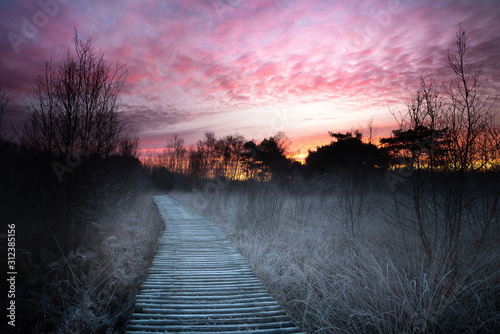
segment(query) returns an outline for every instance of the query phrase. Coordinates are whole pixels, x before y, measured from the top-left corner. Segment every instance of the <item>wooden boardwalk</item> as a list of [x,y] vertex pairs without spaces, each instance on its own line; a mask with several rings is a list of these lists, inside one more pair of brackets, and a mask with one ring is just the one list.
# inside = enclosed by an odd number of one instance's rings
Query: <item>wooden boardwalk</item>
[[239,254],[231,243],[217,227],[205,219],[184,208],[167,196],[155,196],[155,201],[166,225],[160,240],[160,245],[146,279],[142,284],[140,293],[136,297],[135,311],[131,316],[125,333],[148,333],[152,332],[175,333],[301,333],[277,302],[271,298],[251,269],[247,261]]

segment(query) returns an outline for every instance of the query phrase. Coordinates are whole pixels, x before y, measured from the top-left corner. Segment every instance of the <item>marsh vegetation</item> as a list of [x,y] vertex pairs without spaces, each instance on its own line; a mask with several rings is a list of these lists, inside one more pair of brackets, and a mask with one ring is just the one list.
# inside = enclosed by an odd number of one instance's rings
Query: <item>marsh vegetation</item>
[[[393,191],[381,175],[371,175],[361,186],[359,179],[341,174],[306,182],[253,184],[229,184],[214,191],[171,192],[175,199],[219,225],[249,262],[270,293],[286,308],[297,324],[309,333],[493,333],[499,330],[500,258],[497,246],[500,240],[500,225],[498,212],[484,210],[495,199],[489,196],[498,191],[491,187],[462,213],[468,217],[476,217],[465,225],[457,244],[458,254],[451,254],[441,233],[447,233],[444,228],[437,235],[430,259],[417,228],[412,224],[416,218],[413,211],[411,193],[407,192],[409,185],[405,183]],[[478,232],[479,227],[475,222],[489,222],[491,218],[491,230],[485,235]],[[498,176],[480,175],[477,182],[484,177],[486,183],[498,184]],[[434,228],[431,220],[425,228],[430,230]]]

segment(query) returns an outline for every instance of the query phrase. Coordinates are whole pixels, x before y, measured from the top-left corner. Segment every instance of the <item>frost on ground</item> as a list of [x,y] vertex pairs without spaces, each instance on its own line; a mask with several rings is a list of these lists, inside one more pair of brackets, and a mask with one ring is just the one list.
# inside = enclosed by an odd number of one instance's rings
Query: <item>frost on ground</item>
[[394,197],[400,199],[402,195],[386,190],[383,183],[371,182],[366,187],[347,180],[338,179],[322,180],[308,184],[298,181],[284,185],[271,182],[262,184],[253,183],[236,185],[227,183],[215,182],[192,192],[175,191],[170,194],[174,199],[217,224],[246,258],[266,288],[304,330],[310,333],[493,333],[500,329],[500,260],[494,237],[490,240],[492,247],[484,247],[485,251],[474,255],[463,253],[457,265],[452,266],[445,255],[436,250],[433,264],[427,264],[421,245],[415,234],[394,223]]
[[[163,227],[163,223],[155,206],[150,192],[142,192],[137,194],[122,194],[105,205],[106,209],[93,216],[99,218],[86,225],[80,234],[80,246],[66,255],[61,251],[57,252],[58,240],[54,237],[55,251],[49,251],[47,247],[42,247],[38,257],[26,250],[19,249],[19,278],[25,278],[18,286],[16,301],[19,312],[16,331],[22,333],[121,333],[134,305],[134,299],[154,255],[156,244]],[[12,331],[12,327],[4,330]]]

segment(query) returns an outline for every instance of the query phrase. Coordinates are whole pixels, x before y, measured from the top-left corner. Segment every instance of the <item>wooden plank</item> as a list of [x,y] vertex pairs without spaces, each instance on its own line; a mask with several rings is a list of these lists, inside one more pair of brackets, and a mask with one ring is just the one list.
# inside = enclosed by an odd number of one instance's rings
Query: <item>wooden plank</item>
[[159,248],[139,293],[136,298],[135,311],[130,317],[126,332],[132,334],[159,332],[178,333],[301,333],[278,303],[270,296],[252,271],[247,261],[236,250],[220,229],[210,222],[186,209],[167,196],[156,196],[154,200],[165,223],[165,229],[159,241]]

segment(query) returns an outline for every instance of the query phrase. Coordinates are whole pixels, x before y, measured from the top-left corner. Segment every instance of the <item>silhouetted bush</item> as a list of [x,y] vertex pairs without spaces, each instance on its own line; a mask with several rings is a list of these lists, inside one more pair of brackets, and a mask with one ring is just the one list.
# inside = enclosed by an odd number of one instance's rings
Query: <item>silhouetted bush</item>
[[154,167],[151,172],[151,180],[154,186],[158,189],[163,191],[178,190],[190,190],[193,186],[195,182],[194,182],[193,178],[188,175],[172,172],[164,167]]
[[325,146],[318,147],[316,151],[309,151],[306,161],[308,174],[320,174],[331,173],[338,169],[384,169],[388,167],[389,160],[385,153],[372,144],[363,143],[361,134],[357,131],[354,136],[349,132],[345,134],[338,134],[330,133],[331,136],[338,139]]

